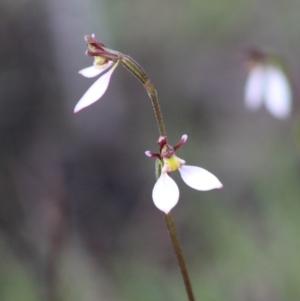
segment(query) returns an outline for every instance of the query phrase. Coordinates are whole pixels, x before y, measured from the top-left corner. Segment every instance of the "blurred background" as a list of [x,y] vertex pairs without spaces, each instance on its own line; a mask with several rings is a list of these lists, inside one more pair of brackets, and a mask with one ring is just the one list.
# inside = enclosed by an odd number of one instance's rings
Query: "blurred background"
[[[2,0],[0,4],[0,289],[0,301],[69,301],[186,300],[183,284],[162,215],[153,205],[151,194],[155,182],[154,161],[143,155],[146,150],[157,151],[158,133],[150,101],[141,84],[120,65],[113,75],[110,86],[103,98],[92,106],[73,115],[74,106],[95,79],[88,79],[77,74],[79,70],[92,64],[92,59],[84,55],[86,45],[83,36],[92,33],[108,47],[132,56],[147,72],[158,92],[170,144],[177,143],[182,134],[188,134],[189,140],[177,153],[187,164],[200,166],[214,173],[224,185],[224,189],[208,192],[198,192],[187,187],[176,172],[172,175],[178,184],[181,192],[180,202],[172,212],[188,267],[197,300],[279,301],[300,299],[300,201],[300,164],[295,132],[297,120],[297,86],[300,76],[300,1],[216,0],[164,1],[124,0],[73,1],[67,0]],[[256,112],[248,112],[242,103],[247,72],[242,50],[249,45],[281,54],[289,68],[295,89],[293,116],[285,120],[277,120],[263,108]]]

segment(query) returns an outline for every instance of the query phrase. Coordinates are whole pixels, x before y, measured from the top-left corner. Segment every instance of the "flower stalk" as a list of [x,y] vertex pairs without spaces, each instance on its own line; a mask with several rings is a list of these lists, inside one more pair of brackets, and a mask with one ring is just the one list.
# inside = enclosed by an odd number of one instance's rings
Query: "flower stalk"
[[91,86],[78,102],[74,110],[75,113],[100,99],[106,91],[112,74],[118,65],[120,63],[141,81],[150,98],[156,119],[160,136],[157,143],[160,147],[159,153],[148,151],[144,152],[147,156],[156,158],[155,171],[157,180],[152,192],[152,196],[155,206],[162,211],[182,276],[188,298],[189,301],[195,301],[190,280],[173,221],[170,212],[176,205],[179,199],[179,189],[176,183],[168,174],[178,169],[184,182],[193,189],[204,191],[219,188],[223,188],[221,182],[210,172],[200,167],[185,165],[185,161],[177,157],[174,153],[187,141],[187,135],[183,135],[178,143],[174,146],[169,145],[167,141],[166,132],[156,90],[146,73],[139,64],[130,57],[114,50],[108,49],[101,43],[97,41],[94,35],[84,37],[88,45],[87,55],[94,57],[94,61],[93,65],[78,72],[88,78],[101,75],[99,79]]
[[154,86],[150,80],[148,80],[148,81],[144,86],[151,100],[153,109],[154,111],[160,136],[166,136],[166,132],[165,128],[161,111],[159,103],[157,96],[157,93],[154,87]]
[[145,72],[140,65],[129,56],[127,55],[120,54],[121,58],[121,62],[125,68],[126,68],[141,81],[149,96],[151,100],[152,105],[156,119],[159,132],[160,136],[166,136],[166,132],[165,129],[162,115],[157,96],[157,93],[152,82],[150,80]]

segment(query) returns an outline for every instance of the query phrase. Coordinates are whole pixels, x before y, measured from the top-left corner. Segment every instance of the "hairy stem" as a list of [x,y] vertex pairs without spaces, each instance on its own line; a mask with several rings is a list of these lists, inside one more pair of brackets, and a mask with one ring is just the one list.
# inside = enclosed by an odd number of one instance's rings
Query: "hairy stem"
[[155,90],[154,86],[140,65],[130,57],[126,55],[122,54],[120,54],[121,61],[124,67],[126,68],[140,80],[143,84],[151,100],[153,109],[155,115],[160,136],[166,136],[166,133],[163,120],[162,114],[160,108],[156,90]]
[[157,96],[157,93],[154,87],[154,86],[150,80],[148,80],[147,83],[144,84],[144,86],[151,100],[153,108],[155,114],[160,136],[166,136],[166,131],[164,125],[163,119],[159,104]]
[[171,213],[167,214],[164,213],[164,217],[169,233],[172,243],[174,250],[183,279],[186,291],[188,298],[189,301],[195,301],[195,300],[192,288],[187,269],[184,259],[176,232],[174,223],[171,215],[169,214]]

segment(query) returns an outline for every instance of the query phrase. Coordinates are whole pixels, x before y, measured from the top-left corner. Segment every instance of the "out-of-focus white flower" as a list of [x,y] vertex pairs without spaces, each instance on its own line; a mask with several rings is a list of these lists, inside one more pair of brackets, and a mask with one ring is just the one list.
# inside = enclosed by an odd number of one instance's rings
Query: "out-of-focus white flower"
[[265,105],[267,110],[276,118],[283,119],[289,116],[291,112],[291,105],[292,99],[290,86],[286,76],[277,66],[267,65],[258,65],[251,70],[248,77],[246,84],[245,91],[245,103],[247,108],[253,110],[258,109],[263,102]]
[[292,98],[292,94],[289,81],[286,75],[280,67],[266,60],[264,55],[256,53],[254,53],[255,57],[251,52],[252,56],[250,59],[252,61],[245,87],[245,104],[248,109],[252,110],[256,110],[263,104],[264,104],[269,113],[280,120],[286,118],[291,114]]
[[158,158],[161,165],[160,175],[153,189],[152,195],[155,206],[160,210],[167,214],[175,207],[179,199],[179,190],[177,185],[173,179],[167,174],[178,169],[183,180],[187,185],[197,190],[205,191],[224,187],[215,175],[204,169],[199,167],[185,165],[185,161],[179,158],[175,155],[175,151],[187,141],[187,135],[183,135],[180,141],[175,147],[168,146],[166,137],[160,137],[158,143],[160,146],[160,153],[153,153],[147,150],[146,155],[150,157],[154,157]]
[[[92,104],[98,100],[103,96],[106,91],[110,81],[111,76],[118,64],[118,61],[116,62],[109,61],[99,66],[96,63],[92,66],[86,68],[79,71],[80,74],[88,78],[91,78],[96,76],[102,74],[102,75],[86,92],[78,102],[75,107],[74,112],[76,113],[82,109]],[[108,71],[105,73],[103,72]]]

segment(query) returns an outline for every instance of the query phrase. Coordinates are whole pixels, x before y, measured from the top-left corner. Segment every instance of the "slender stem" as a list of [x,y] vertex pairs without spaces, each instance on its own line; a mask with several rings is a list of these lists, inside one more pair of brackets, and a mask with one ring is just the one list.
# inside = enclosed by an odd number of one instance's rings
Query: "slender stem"
[[121,61],[124,67],[126,68],[140,80],[143,84],[151,100],[154,113],[156,118],[157,124],[159,130],[160,136],[166,136],[166,131],[164,125],[162,114],[160,108],[156,90],[155,90],[154,86],[140,65],[130,57],[126,55],[122,54],[120,54]]
[[171,214],[165,214],[164,212],[164,217],[169,233],[172,243],[177,260],[180,268],[184,283],[186,291],[188,298],[189,301],[195,301],[195,300],[192,288],[187,269],[184,259],[176,232],[175,227]]
[[119,56],[124,67],[126,68],[133,74],[144,84],[146,84],[149,79],[147,75],[141,66],[133,59],[129,56],[124,54],[119,53]]
[[148,80],[147,83],[144,84],[145,89],[146,89],[151,100],[154,111],[156,118],[157,123],[160,135],[161,136],[166,136],[166,131],[164,125],[162,114],[160,109],[159,102],[157,97],[157,93],[154,87],[154,86],[150,80]]

